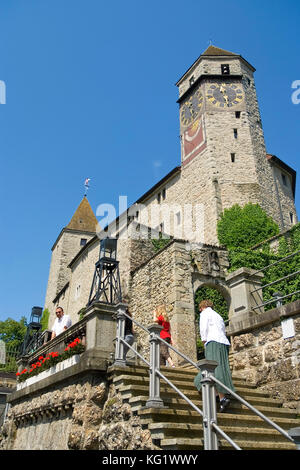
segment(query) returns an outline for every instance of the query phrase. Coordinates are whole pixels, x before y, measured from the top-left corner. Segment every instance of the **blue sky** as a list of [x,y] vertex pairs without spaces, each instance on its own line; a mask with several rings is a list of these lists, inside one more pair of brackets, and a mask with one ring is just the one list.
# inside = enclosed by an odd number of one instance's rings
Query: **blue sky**
[[[18,319],[23,315],[29,318],[32,306],[44,304],[52,247],[60,231],[69,221],[84,194],[83,180],[90,176],[91,182],[88,198],[95,212],[100,203],[117,204],[119,195],[127,195],[129,204],[133,203],[162,177],[180,163],[179,126],[176,81],[208,46],[210,41],[216,46],[240,54],[257,69],[255,77],[267,149],[298,171],[299,167],[298,150],[299,146],[300,106],[292,103],[292,82],[300,79],[299,42],[300,3],[296,0],[233,1],[169,0],[116,0],[112,2],[97,0],[15,0],[0,2],[0,79],[6,84],[6,104],[0,104],[0,151],[2,182],[0,187],[1,223],[0,320],[10,317]],[[299,213],[300,196],[297,188],[296,205]]]

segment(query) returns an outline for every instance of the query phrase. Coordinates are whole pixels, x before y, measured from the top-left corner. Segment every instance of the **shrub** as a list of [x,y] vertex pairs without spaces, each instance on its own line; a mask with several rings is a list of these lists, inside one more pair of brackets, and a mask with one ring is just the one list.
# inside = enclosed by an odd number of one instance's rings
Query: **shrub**
[[268,216],[264,210],[257,204],[248,203],[243,208],[237,204],[228,209],[225,209],[217,225],[218,238],[220,243],[230,249],[239,247],[242,248],[249,248],[279,233],[279,228],[272,218]]

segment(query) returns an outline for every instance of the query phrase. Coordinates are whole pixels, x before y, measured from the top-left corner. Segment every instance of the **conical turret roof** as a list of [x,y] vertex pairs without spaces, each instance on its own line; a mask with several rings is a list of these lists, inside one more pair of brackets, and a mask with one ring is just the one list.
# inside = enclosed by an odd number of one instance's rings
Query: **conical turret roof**
[[75,212],[69,223],[66,227],[67,229],[74,230],[92,232],[96,232],[96,228],[98,224],[98,222],[89,202],[85,195]]

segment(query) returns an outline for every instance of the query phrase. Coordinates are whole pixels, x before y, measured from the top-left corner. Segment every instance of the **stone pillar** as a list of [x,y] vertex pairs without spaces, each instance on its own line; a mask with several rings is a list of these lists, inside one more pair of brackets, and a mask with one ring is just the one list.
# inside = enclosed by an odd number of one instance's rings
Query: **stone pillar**
[[231,314],[229,318],[230,322],[240,322],[252,315],[256,315],[264,312],[264,307],[256,308],[263,303],[261,285],[262,278],[264,277],[263,273],[258,273],[254,270],[249,268],[241,268],[226,276],[226,282],[231,291],[231,295],[232,305]]
[[298,428],[292,428],[289,430],[288,431],[289,436],[293,439],[297,447],[297,450],[300,450],[300,427],[296,427]]
[[[190,252],[186,250],[185,244],[181,242],[174,242],[172,254],[172,281],[170,293],[167,300],[169,304],[173,304],[174,308],[171,314],[171,330],[172,342],[175,348],[182,352],[196,362],[197,357],[195,323],[194,296],[192,278],[191,257]],[[179,356],[170,350],[170,353],[175,364],[180,365],[184,360]]]
[[151,407],[159,408],[164,406],[163,401],[160,396],[160,377],[156,374],[156,370],[160,371],[160,348],[161,344],[159,340],[160,332],[162,330],[162,326],[155,324],[148,326],[148,328],[150,335],[149,342],[150,340],[150,351],[149,390],[149,398],[146,403],[146,407]]
[[87,308],[85,317],[86,319],[86,350],[83,355],[86,357],[95,357],[103,361],[111,360],[111,356],[114,351],[114,341],[116,338],[116,328],[117,326],[116,315],[119,305],[113,305],[100,302],[95,302]]
[[115,350],[115,360],[114,365],[124,367],[126,366],[126,359],[124,353],[124,343],[121,341],[125,339],[125,328],[126,318],[124,314],[126,307],[125,305],[119,305],[118,307],[117,320],[117,334]]
[[24,369],[29,367],[29,355],[25,355],[20,357],[17,359],[17,365],[18,367],[17,372],[21,373]]
[[216,432],[211,424],[217,424],[216,394],[216,389],[214,381],[210,378],[214,375],[215,370],[219,362],[205,359],[198,362],[197,364],[202,374],[202,378],[201,382],[202,386],[203,415],[203,422],[204,444],[204,450],[218,450],[218,440]]

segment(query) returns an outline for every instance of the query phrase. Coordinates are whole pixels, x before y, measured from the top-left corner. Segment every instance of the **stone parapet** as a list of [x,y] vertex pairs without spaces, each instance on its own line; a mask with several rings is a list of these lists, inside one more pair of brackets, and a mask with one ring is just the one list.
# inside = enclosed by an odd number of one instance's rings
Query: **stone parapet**
[[[241,323],[230,323],[226,333],[231,336],[232,354],[232,370],[233,376],[242,378],[254,384],[259,388],[269,393],[272,397],[282,399],[283,406],[297,409],[300,413],[300,351],[299,347],[300,341],[300,300],[257,315],[250,315]],[[290,327],[289,331],[285,332],[285,322],[289,318]]]

